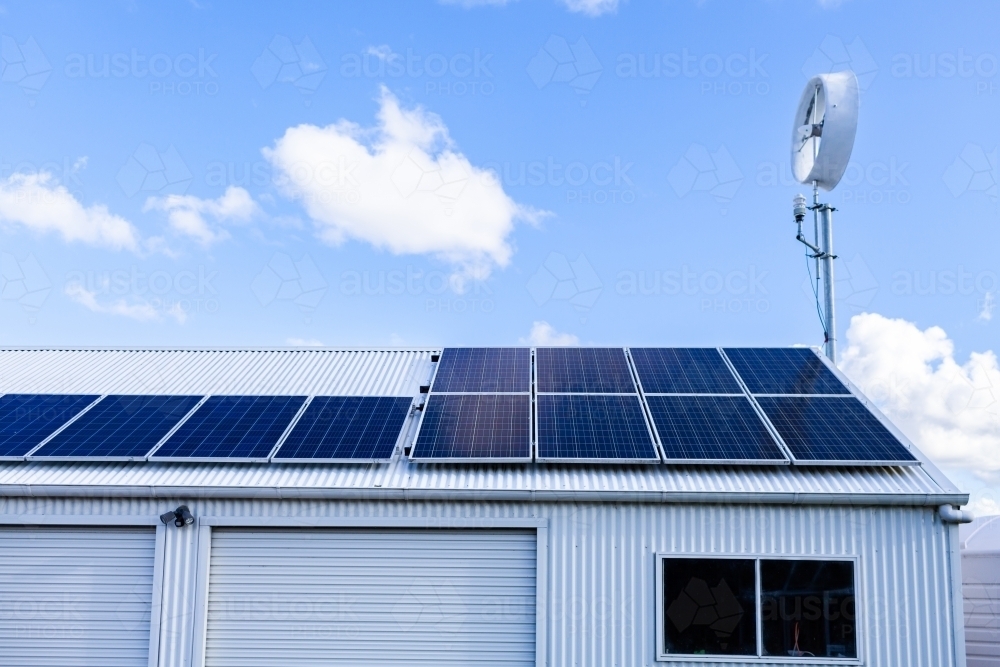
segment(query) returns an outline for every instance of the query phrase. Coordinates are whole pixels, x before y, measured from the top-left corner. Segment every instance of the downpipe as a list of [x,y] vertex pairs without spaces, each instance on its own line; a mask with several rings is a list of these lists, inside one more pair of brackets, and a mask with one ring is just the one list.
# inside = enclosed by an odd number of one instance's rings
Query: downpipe
[[974,519],[974,515],[969,510],[962,510],[947,504],[943,504],[938,507],[938,513],[944,523],[962,524],[971,523]]

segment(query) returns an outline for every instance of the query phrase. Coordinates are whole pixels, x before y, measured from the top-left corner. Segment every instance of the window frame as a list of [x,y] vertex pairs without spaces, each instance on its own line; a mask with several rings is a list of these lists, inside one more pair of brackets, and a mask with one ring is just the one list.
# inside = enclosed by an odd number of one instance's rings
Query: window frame
[[[747,553],[698,553],[654,552],[654,557],[656,661],[663,662],[742,663],[804,665],[820,664],[829,665],[864,665],[863,619],[863,601],[861,559],[856,555],[782,554],[771,554],[755,552]],[[857,658],[808,657],[803,658],[763,655],[762,587],[760,565],[762,560],[821,561],[850,562],[853,567]],[[664,561],[670,559],[731,560],[754,560],[755,590],[756,655],[688,654],[666,653],[664,577]]]

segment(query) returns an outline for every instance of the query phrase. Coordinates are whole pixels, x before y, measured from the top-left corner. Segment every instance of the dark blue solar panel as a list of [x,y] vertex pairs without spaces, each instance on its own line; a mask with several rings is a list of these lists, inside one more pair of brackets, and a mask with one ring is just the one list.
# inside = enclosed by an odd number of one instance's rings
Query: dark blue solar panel
[[538,455],[539,460],[571,459],[620,460],[626,461],[659,460],[646,424],[638,396],[564,395],[538,395],[537,402]]
[[346,459],[377,460],[390,458],[409,411],[412,399],[408,397],[380,397],[316,396],[311,402],[275,455],[273,459]]
[[530,395],[443,395],[433,394],[428,398],[418,437],[411,456],[417,459],[502,459],[531,460],[531,432]]
[[143,457],[197,404],[201,397],[195,396],[129,395],[108,395],[35,453],[32,458],[39,457]]
[[825,365],[810,348],[728,348],[724,351],[752,394],[851,394],[847,388]]
[[788,461],[747,398],[743,396],[647,396],[647,402],[667,460],[684,460],[694,462],[709,460],[724,460],[784,463]]
[[621,348],[537,348],[536,353],[536,371],[537,391],[542,392],[571,393],[633,393],[637,391],[630,372],[624,352]]
[[301,396],[211,396],[150,458],[234,458],[265,459],[307,398]]
[[530,392],[530,350],[526,348],[448,348],[443,351],[434,381],[433,390],[439,392],[474,393],[481,392]]
[[98,395],[50,395],[28,394],[8,394],[0,397],[0,457],[23,456],[91,403],[97,399]]
[[630,350],[644,393],[725,393],[742,394],[742,390],[720,353],[714,348],[631,348]]
[[865,406],[855,398],[825,397],[760,397],[756,399],[798,462],[836,461],[848,463],[881,462],[915,462],[915,458],[904,445],[897,440]]

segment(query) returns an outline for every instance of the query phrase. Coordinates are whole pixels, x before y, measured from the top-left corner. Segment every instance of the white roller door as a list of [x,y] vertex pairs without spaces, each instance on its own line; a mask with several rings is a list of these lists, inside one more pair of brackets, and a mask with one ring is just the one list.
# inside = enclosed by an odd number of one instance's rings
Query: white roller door
[[535,532],[476,530],[385,530],[297,529],[253,530],[215,529],[211,543],[206,660],[208,667],[371,665],[533,665],[535,661],[535,607],[536,541]]
[[0,527],[0,667],[145,667],[148,663],[150,619],[156,533],[151,529],[34,527]]

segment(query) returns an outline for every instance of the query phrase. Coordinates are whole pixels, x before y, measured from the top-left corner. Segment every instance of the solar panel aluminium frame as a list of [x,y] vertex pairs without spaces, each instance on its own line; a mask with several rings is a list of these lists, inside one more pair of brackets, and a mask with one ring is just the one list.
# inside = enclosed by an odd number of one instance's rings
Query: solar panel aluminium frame
[[[673,393],[645,392],[638,371],[634,366],[630,348],[627,349],[627,354],[640,395],[647,420],[653,433],[657,449],[664,463],[683,465],[791,465],[793,460],[787,447],[760,407],[753,399],[742,380],[720,347],[699,349],[715,349],[742,391],[738,393]],[[646,398],[648,396],[710,396],[745,397],[784,457],[784,460],[772,459],[681,459],[669,457],[666,453]]]
[[[0,456],[0,461],[29,461],[31,455],[67,428],[84,414],[91,409],[107,396],[106,394],[100,394],[88,404],[82,408],[74,415],[68,419],[51,433],[35,445],[24,454],[15,456]],[[11,394],[18,392],[7,392],[0,395],[0,397]]]
[[[146,461],[161,462],[218,463],[267,463],[298,421],[312,397],[307,395],[304,401],[274,444],[266,456],[258,457],[195,457],[191,456],[175,457],[156,457],[156,453],[197,411],[205,403],[214,396],[231,396],[248,397],[271,396],[285,396],[287,395],[264,394],[211,394],[206,396],[167,433],[145,457]],[[301,394],[286,396],[290,398],[301,397]]]
[[[429,393],[426,400],[420,410],[420,417],[410,442],[411,446],[409,460],[418,463],[485,463],[498,464],[521,463],[531,463],[533,460],[535,440],[534,403],[532,392],[485,392],[451,393],[447,392],[438,394]],[[527,396],[529,400],[527,416],[529,427],[528,457],[426,457],[416,456],[416,447],[426,414],[426,407],[434,395],[441,396]]]
[[[207,400],[208,396],[202,396],[189,411],[180,417],[178,422],[173,425],[162,438],[158,441],[143,455],[129,456],[77,456],[73,455],[59,456],[47,456],[35,455],[38,451],[84,415],[93,408],[113,394],[104,394],[96,401],[89,405],[33,449],[24,459],[28,461],[51,462],[64,462],[68,461],[83,462],[123,462],[146,461],[152,452],[157,449]],[[151,396],[148,394],[134,394],[138,396]],[[184,396],[198,396],[197,393]],[[165,396],[173,394],[161,394]],[[123,394],[129,396],[133,394]]]
[[[650,412],[642,395],[638,377],[628,348],[621,348],[635,388],[635,393],[571,392],[538,392],[537,385],[535,355],[536,347],[531,347],[532,369],[532,434],[533,446],[532,451],[535,461],[541,463],[567,463],[645,465],[660,464],[664,459],[663,451],[653,429]],[[539,428],[537,398],[543,395],[593,396],[636,396],[656,458],[552,458],[540,456],[538,449],[538,434]]]
[[396,456],[402,445],[406,440],[414,416],[414,405],[412,397],[398,396],[376,396],[376,398],[409,398],[411,402],[393,447],[392,453],[388,457],[382,458],[373,457],[369,458],[276,458],[278,453],[314,399],[318,397],[327,397],[327,395],[310,395],[269,454],[267,461],[274,464],[303,463],[351,463],[360,464],[376,462],[383,463],[392,461]]
[[813,397],[833,397],[845,400],[855,399],[861,403],[896,440],[914,456],[914,460],[860,460],[854,459],[820,460],[800,459],[795,457],[767,415],[754,398],[722,349],[720,351],[744,388],[757,410],[793,465],[807,467],[889,467],[922,465],[929,462],[924,455],[874,404],[870,399],[866,396],[816,347],[809,347],[820,360],[847,388],[849,393],[845,394],[758,394],[763,397],[767,396],[794,397],[806,398]]

